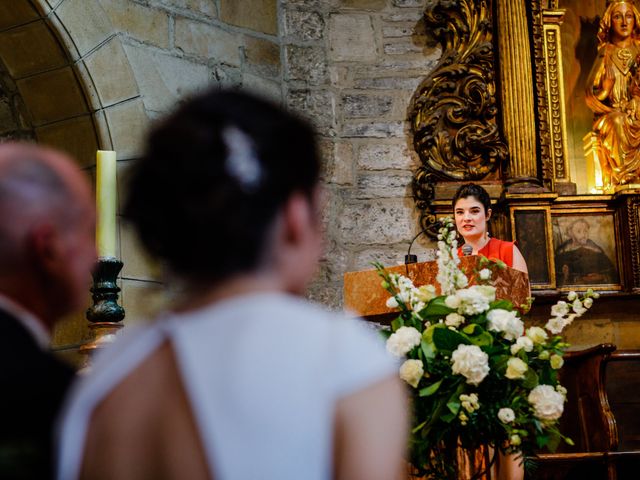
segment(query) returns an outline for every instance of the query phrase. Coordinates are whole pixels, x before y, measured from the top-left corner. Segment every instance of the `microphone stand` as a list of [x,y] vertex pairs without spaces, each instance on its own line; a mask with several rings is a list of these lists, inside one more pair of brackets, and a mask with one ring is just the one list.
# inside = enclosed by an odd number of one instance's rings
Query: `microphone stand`
[[414,236],[409,245],[407,253],[405,256],[405,267],[406,275],[409,276],[408,265],[411,264],[417,263],[418,259],[417,260],[417,255],[413,254],[411,254],[411,249],[413,244],[418,237],[424,233],[426,232],[423,228],[419,233]]

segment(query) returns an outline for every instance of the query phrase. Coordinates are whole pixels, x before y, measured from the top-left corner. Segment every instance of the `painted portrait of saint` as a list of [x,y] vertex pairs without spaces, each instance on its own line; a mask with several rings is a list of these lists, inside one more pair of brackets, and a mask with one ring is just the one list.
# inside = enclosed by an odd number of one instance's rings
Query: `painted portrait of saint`
[[618,284],[618,273],[615,266],[613,220],[611,215],[602,217],[559,217],[554,220],[554,234],[556,281],[558,286],[575,285]]

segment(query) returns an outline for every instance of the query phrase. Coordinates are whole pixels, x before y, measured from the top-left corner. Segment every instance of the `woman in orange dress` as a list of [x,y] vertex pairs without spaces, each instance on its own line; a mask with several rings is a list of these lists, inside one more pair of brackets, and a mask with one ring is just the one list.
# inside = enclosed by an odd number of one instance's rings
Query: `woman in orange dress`
[[[452,202],[457,231],[464,238],[464,244],[472,247],[471,255],[481,255],[493,260],[501,260],[508,266],[523,272],[528,273],[526,262],[520,251],[512,242],[491,238],[488,233],[487,225],[492,213],[490,197],[484,188],[478,185],[471,183],[460,187],[456,193]],[[460,256],[463,250],[461,246],[459,252]]]
[[[472,247],[471,255],[481,255],[493,260],[501,260],[508,266],[528,274],[527,266],[523,256],[514,243],[489,237],[487,225],[492,213],[490,196],[484,188],[478,185],[471,183],[461,186],[457,191],[452,202],[457,231],[464,238],[464,244]],[[498,458],[497,473],[498,480],[522,480],[524,476],[524,468],[520,458],[513,454],[504,455],[500,454]],[[462,246],[458,253],[462,255]]]

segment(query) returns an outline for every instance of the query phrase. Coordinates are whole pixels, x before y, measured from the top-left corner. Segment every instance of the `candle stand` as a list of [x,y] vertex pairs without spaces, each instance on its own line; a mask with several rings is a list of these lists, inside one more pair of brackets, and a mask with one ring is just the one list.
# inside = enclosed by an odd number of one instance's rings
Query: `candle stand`
[[86,312],[86,317],[89,322],[89,327],[92,332],[92,339],[80,347],[79,352],[87,356],[86,364],[89,364],[89,355],[103,346],[113,341],[118,330],[123,327],[122,321],[125,316],[124,308],[118,304],[118,293],[121,289],[117,286],[116,279],[123,266],[122,262],[113,257],[100,257],[93,273],[93,285],[91,289],[93,304]]

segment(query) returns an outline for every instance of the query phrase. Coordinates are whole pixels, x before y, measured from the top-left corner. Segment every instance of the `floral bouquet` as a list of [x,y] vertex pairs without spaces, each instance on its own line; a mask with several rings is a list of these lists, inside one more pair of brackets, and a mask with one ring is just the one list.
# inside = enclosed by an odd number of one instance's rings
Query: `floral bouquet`
[[[552,307],[550,319],[544,327],[525,328],[520,312],[508,300],[495,300],[495,287],[488,285],[496,268],[506,268],[503,263],[482,258],[475,276],[481,285],[468,286],[468,278],[459,268],[455,227],[452,219],[446,219],[438,237],[438,270],[439,296],[434,285],[414,286],[410,278],[386,272],[382,265],[376,264],[385,288],[391,295],[386,305],[400,310],[400,315],[392,322],[386,345],[390,353],[405,360],[400,369],[400,377],[412,387],[414,416],[411,440],[411,462],[417,475],[446,479],[456,478],[455,450],[458,446],[471,450],[486,446],[505,452],[531,456],[542,446],[554,451],[561,440],[573,444],[557,430],[566,399],[566,390],[558,382],[558,370],[563,366],[563,353],[568,346],[559,335],[568,324],[586,312],[598,295],[589,289],[581,298],[574,292],[569,293],[568,302],[560,301]],[[519,309],[528,311],[528,304]]]

